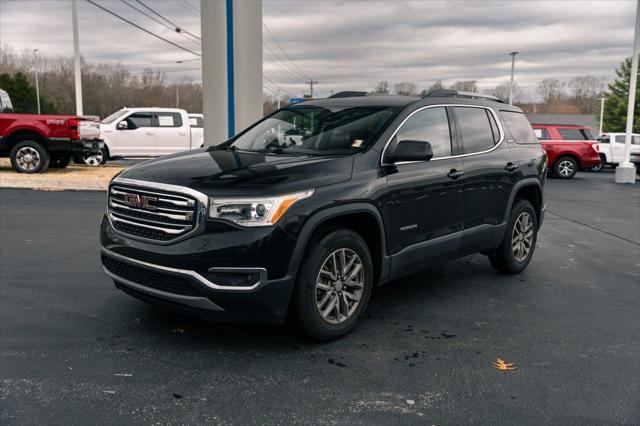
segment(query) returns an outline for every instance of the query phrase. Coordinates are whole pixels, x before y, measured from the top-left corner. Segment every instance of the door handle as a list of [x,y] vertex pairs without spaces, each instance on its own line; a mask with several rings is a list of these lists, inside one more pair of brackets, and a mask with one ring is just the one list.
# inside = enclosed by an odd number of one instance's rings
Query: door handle
[[178,135],[180,136],[184,136],[187,134],[183,132],[179,132]]
[[448,177],[451,179],[455,180],[463,176],[465,172],[461,171],[457,171],[456,169],[451,169],[447,176]]
[[515,171],[518,167],[518,165],[511,162],[508,162],[504,168],[506,171],[511,172]]
[[156,133],[151,132],[147,132],[146,135],[153,135]]

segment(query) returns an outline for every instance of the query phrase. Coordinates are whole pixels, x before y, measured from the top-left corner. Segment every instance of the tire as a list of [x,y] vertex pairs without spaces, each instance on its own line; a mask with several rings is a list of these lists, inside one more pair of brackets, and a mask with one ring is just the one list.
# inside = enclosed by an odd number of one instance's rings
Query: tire
[[601,154],[599,155],[600,159],[600,165],[589,168],[590,171],[594,172],[598,172],[602,171],[606,163],[606,157],[603,155]]
[[[368,302],[373,284],[373,265],[370,252],[364,240],[356,233],[348,229],[340,228],[312,241],[309,246],[307,254],[298,272],[290,307],[289,318],[302,334],[314,340],[329,341],[342,337],[354,329]],[[354,275],[352,280],[345,279],[345,275]],[[341,268],[345,261],[347,268]],[[336,274],[336,269],[341,271]]]
[[579,165],[576,160],[572,157],[567,156],[563,156],[556,160],[553,169],[555,176],[561,179],[570,179],[574,177],[578,170]]
[[89,166],[97,166],[104,165],[107,161],[108,155],[105,149],[101,148],[99,151],[99,153],[94,155],[82,154],[79,157],[80,163]]
[[10,159],[12,167],[16,172],[23,173],[37,173],[45,171],[49,167],[50,157],[48,151],[38,142],[30,140],[23,140],[14,145],[10,152]]
[[[489,259],[492,266],[496,271],[505,274],[517,274],[523,271],[529,263],[534,253],[537,240],[538,223],[536,213],[532,205],[529,201],[522,199],[517,199],[513,207],[505,234],[502,243],[493,254],[489,255]],[[517,243],[517,247],[513,246]]]
[[71,161],[71,157],[68,155],[64,156],[59,156],[53,157],[51,158],[49,167],[62,169],[67,167]]

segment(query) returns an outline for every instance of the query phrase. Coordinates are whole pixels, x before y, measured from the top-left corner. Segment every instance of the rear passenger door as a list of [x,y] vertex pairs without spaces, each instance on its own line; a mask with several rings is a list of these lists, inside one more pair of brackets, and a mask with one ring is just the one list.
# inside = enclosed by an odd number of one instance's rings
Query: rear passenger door
[[465,171],[464,188],[464,215],[463,223],[464,233],[462,245],[462,252],[473,252],[495,246],[494,236],[498,235],[499,226],[504,222],[509,197],[515,183],[519,165],[505,140],[505,134],[494,112],[489,108],[477,106],[454,106],[454,111],[461,153]]
[[188,123],[183,122],[182,114],[178,112],[157,112],[157,125],[156,129],[157,137],[156,139],[157,155],[164,155],[186,150],[190,149],[190,139],[191,135],[190,128]]

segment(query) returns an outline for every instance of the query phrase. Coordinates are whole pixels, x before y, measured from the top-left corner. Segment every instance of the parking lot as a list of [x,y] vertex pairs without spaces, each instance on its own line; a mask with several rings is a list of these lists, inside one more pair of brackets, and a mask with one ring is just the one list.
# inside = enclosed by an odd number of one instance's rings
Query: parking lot
[[[149,306],[118,291],[100,267],[98,229],[107,196],[104,192],[48,192],[0,189],[0,424],[73,424],[108,423],[179,424],[290,424],[294,423],[383,424],[565,424],[640,423],[640,190],[638,185],[615,185],[612,173],[581,173],[571,181],[549,180],[546,189],[548,208],[534,260],[524,273],[517,276],[497,276],[484,256],[476,255],[428,269],[421,273],[375,290],[368,313],[354,333],[339,341],[322,344],[305,341],[283,326],[210,324]],[[518,368],[504,373],[490,365],[498,356]]]

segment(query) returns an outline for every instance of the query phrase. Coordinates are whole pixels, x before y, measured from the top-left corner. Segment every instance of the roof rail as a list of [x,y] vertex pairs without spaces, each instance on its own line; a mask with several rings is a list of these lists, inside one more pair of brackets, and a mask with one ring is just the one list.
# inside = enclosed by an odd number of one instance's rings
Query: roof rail
[[359,91],[342,91],[334,94],[328,97],[329,99],[342,98],[356,97],[367,96],[367,92]]
[[423,96],[426,97],[461,97],[476,98],[487,99],[502,103],[504,103],[502,100],[495,96],[491,95],[473,92],[461,91],[450,89],[435,89]]

